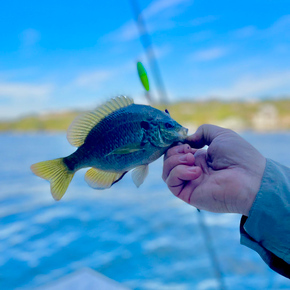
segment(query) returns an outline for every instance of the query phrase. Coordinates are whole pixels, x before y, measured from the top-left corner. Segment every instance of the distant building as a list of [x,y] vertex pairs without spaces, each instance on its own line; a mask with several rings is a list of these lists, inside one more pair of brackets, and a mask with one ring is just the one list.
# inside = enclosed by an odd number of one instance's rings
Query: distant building
[[255,114],[252,120],[253,127],[255,130],[262,131],[267,131],[274,130],[277,128],[278,122],[278,112],[277,108],[273,105],[269,104],[265,104],[260,107],[259,111]]
[[240,118],[232,116],[229,117],[223,120],[215,123],[217,124],[216,125],[236,131],[240,132],[245,130],[246,129],[246,125],[244,121]]

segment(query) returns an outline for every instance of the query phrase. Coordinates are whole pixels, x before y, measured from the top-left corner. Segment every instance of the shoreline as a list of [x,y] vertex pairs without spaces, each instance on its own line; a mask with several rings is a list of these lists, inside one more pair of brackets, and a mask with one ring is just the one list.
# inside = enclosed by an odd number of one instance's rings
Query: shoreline
[[[186,127],[193,133],[201,124],[213,124],[239,132],[251,131],[260,132],[282,132],[290,130],[290,98],[288,99],[270,100],[266,100],[258,102],[225,102],[213,100],[202,102],[182,102],[169,104],[165,106],[161,104],[153,106],[163,111],[166,107],[174,120]],[[0,121],[0,134],[3,132],[65,132],[76,117],[85,111],[72,111],[62,112],[52,112],[45,115],[31,115],[11,120]]]
[[[0,136],[8,135],[10,136],[14,135],[17,136],[24,135],[28,136],[43,135],[66,135],[66,131],[64,130],[22,130],[24,131],[18,130],[9,130],[5,131],[0,131]],[[236,132],[240,134],[252,134],[252,133],[264,135],[265,134],[290,134],[290,129],[278,130],[280,129],[274,130],[264,130],[264,131],[252,129],[238,130],[236,130],[231,128],[227,128],[227,129],[231,129]],[[189,135],[194,133],[196,131],[191,131]]]

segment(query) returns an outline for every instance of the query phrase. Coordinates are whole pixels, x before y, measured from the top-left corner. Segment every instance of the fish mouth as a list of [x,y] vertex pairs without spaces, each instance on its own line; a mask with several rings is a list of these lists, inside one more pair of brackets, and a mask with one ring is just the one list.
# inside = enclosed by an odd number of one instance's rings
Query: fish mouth
[[181,127],[181,128],[178,133],[179,133],[180,138],[183,139],[187,137],[188,135],[187,136],[188,132],[188,129],[183,127]]

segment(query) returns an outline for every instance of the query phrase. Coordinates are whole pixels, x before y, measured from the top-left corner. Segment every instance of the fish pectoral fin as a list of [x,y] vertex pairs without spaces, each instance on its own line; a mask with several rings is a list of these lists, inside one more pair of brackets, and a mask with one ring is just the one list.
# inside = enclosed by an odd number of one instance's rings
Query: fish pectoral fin
[[86,172],[85,176],[85,180],[88,184],[91,187],[95,189],[104,189],[109,188],[115,183],[122,179],[123,177],[127,172],[117,173],[100,170],[95,168],[91,168]]
[[148,174],[149,170],[149,166],[147,165],[143,165],[136,167],[132,172],[132,177],[133,181],[138,188],[144,181]]
[[144,146],[143,146],[139,143],[135,143],[131,144],[128,144],[118,148],[109,153],[108,155],[115,154],[127,154],[142,150],[145,150]]

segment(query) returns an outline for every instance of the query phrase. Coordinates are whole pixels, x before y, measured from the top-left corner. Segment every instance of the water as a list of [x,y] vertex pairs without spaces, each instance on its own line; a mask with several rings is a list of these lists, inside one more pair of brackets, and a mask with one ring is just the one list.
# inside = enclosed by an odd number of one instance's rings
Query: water
[[[196,210],[173,196],[161,179],[162,159],[150,165],[150,173],[144,184],[137,191],[129,174],[107,191],[96,191],[88,187],[83,178],[85,171],[81,171],[76,174],[64,198],[59,203],[53,200],[49,191],[49,184],[31,173],[28,167],[33,163],[70,154],[74,149],[69,145],[64,134],[16,134],[1,134],[0,139],[0,274],[0,289],[32,289],[46,284],[74,271],[87,267],[91,268],[133,289],[166,289],[170,290],[205,289],[218,289],[214,271],[209,258],[198,223]],[[213,245],[217,253],[223,275],[228,289],[290,289],[290,281],[274,272],[266,266],[257,253],[239,244],[239,215],[203,213],[213,241]],[[248,133],[243,136],[265,155],[290,167],[290,158],[289,151],[290,133],[268,134],[260,134]]]

